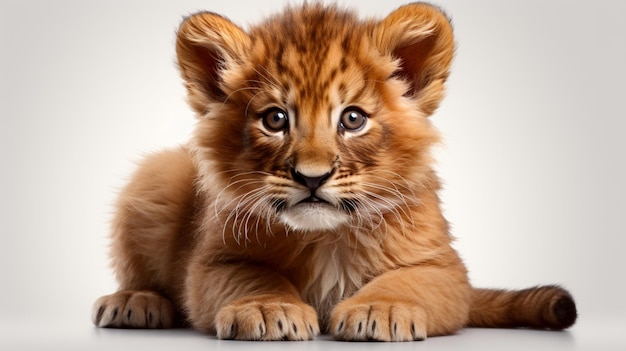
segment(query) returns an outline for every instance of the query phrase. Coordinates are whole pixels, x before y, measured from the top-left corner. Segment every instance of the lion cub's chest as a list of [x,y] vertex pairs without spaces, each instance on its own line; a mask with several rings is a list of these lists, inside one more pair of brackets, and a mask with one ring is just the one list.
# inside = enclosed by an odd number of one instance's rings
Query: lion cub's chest
[[314,306],[323,320],[328,316],[333,306],[344,298],[349,297],[366,283],[369,270],[366,260],[354,250],[337,243],[317,245],[312,251],[308,264],[309,276],[302,289],[302,295],[306,302]]

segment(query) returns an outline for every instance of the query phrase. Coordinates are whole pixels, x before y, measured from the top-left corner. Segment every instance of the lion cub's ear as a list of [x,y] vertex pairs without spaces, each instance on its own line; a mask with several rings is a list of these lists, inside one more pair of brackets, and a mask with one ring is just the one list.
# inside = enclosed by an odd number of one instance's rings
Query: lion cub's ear
[[176,48],[178,63],[182,77],[185,81],[190,105],[197,112],[201,114],[206,113],[208,104],[212,101],[223,100],[225,95],[221,84],[221,71],[226,70],[236,63],[241,61],[251,45],[249,36],[240,28],[227,19],[214,13],[202,12],[191,16],[185,19],[178,30]]
[[373,32],[373,42],[383,55],[389,55],[400,60],[400,67],[396,74],[407,80],[411,84],[410,89],[407,93],[414,97],[423,112],[429,115],[435,111],[444,95],[444,84],[448,76],[454,50],[453,31],[449,20],[441,10],[433,6],[423,3],[414,3],[400,7],[377,24]]

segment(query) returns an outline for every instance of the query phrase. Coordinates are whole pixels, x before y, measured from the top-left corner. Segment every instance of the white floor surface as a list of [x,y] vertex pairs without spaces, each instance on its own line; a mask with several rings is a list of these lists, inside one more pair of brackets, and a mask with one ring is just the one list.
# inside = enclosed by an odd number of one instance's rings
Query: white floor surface
[[626,337],[624,333],[626,320],[598,321],[581,319],[571,330],[563,332],[528,330],[484,329],[464,329],[456,335],[443,337],[433,337],[421,342],[395,343],[363,342],[358,343],[333,341],[329,336],[322,336],[313,341],[297,342],[256,342],[224,341],[187,329],[159,330],[135,330],[99,329],[92,326],[88,320],[69,322],[62,320],[41,320],[29,322],[2,321],[0,325],[0,350],[123,350],[183,350],[187,351],[202,350],[252,351],[269,350],[321,350],[325,351],[338,350],[367,350],[371,351],[386,350],[497,350],[505,351],[522,350],[558,351],[563,350],[588,350],[599,351],[626,350]]

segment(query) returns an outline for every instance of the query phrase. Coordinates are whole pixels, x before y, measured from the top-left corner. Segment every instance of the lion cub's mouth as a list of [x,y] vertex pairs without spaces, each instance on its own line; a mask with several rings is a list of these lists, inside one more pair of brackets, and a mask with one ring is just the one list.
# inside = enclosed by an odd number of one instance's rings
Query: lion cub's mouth
[[300,201],[296,204],[325,204],[330,205],[330,203],[322,198],[318,197],[314,195],[312,195]]

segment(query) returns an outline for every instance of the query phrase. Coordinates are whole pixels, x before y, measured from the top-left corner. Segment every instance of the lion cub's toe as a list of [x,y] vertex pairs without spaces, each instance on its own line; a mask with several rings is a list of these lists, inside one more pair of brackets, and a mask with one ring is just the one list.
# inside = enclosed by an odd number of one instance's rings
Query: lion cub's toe
[[313,308],[305,304],[298,304],[275,302],[263,303],[254,301],[240,304],[232,304],[223,308],[216,316],[216,322],[217,336],[222,339],[257,340],[309,340],[314,338],[319,332],[317,316]]
[[380,301],[358,302],[349,299],[336,306],[332,313],[330,331],[335,339],[351,341],[366,341],[370,340],[383,341],[408,341],[423,340],[427,337],[425,313],[422,308],[414,304],[397,302],[393,303]]

